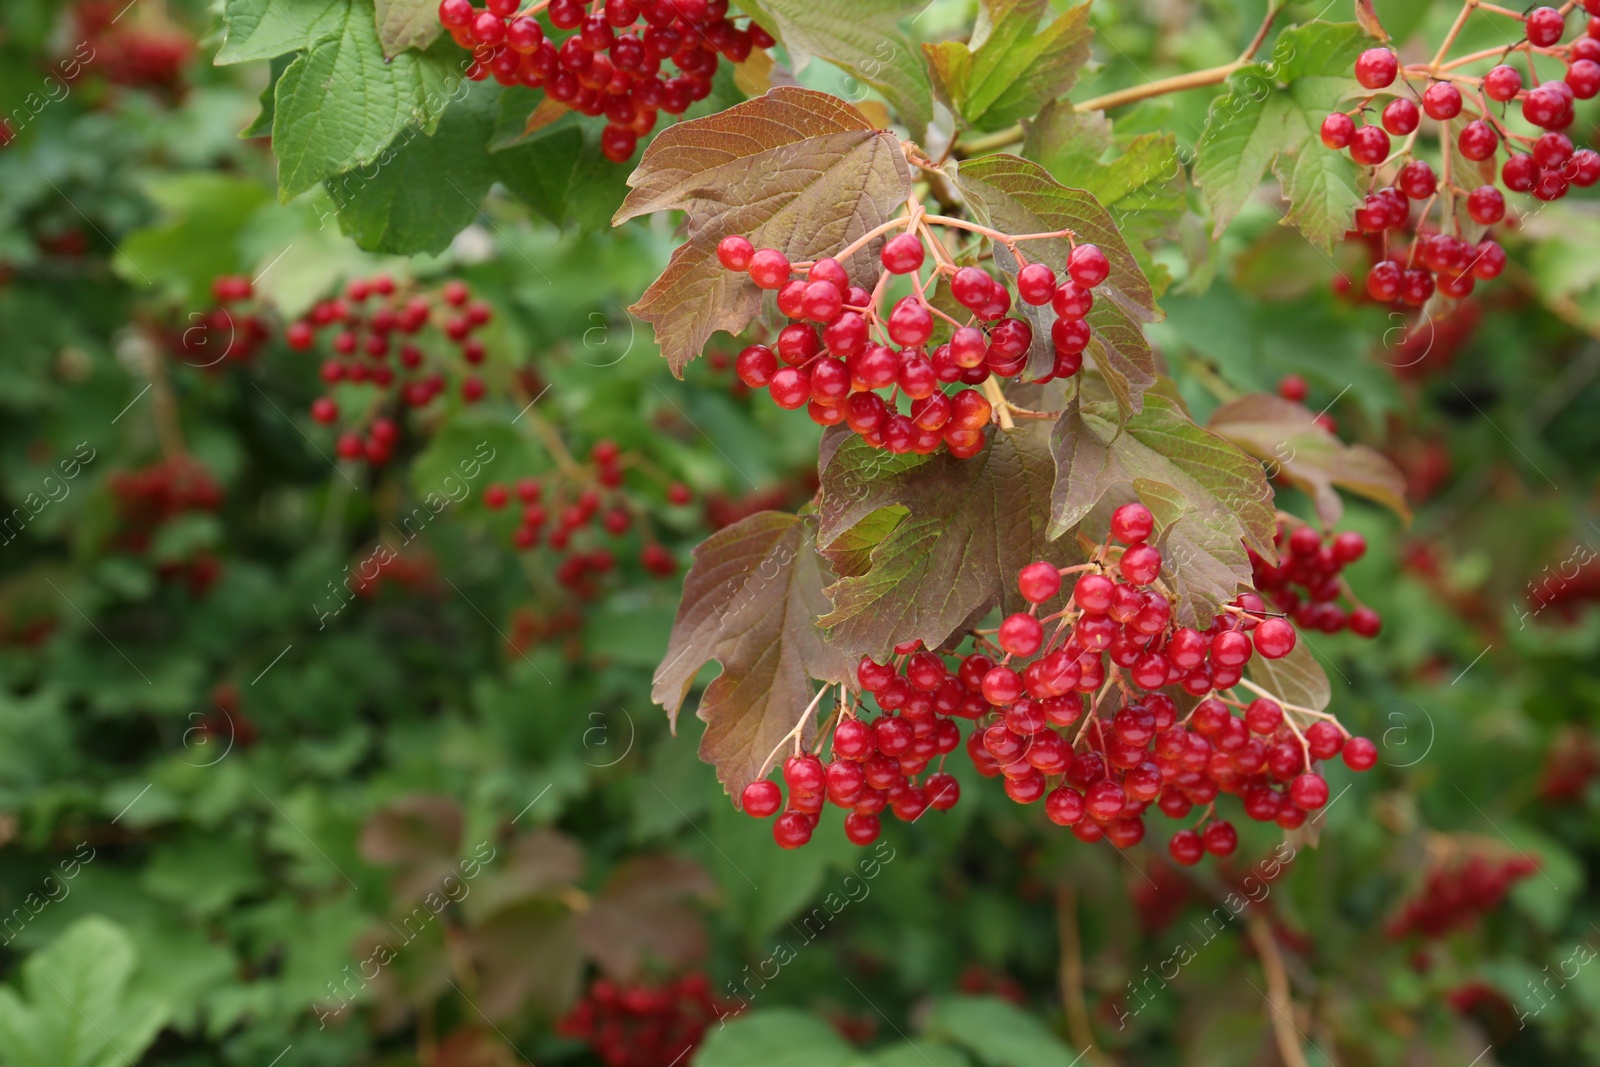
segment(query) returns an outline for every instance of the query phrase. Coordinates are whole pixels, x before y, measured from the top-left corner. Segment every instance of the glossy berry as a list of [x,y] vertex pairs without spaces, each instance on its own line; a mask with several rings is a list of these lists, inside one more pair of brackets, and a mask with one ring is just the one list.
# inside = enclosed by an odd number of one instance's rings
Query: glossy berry
[[1094,244],[1080,244],[1073,249],[1068,259],[1068,272],[1073,282],[1084,289],[1092,289],[1106,280],[1110,272],[1110,264],[1103,252]]
[[1230,855],[1236,850],[1238,842],[1237,833],[1231,823],[1224,821],[1215,821],[1205,828],[1202,838],[1205,850],[1213,855],[1220,856]]
[[1051,302],[1055,296],[1057,288],[1057,280],[1053,271],[1043,263],[1030,263],[1022,268],[1017,274],[1016,283],[1019,297],[1028,305],[1041,306]]
[[1537,7],[1525,16],[1525,31],[1530,43],[1538,47],[1547,47],[1560,41],[1565,31],[1565,20],[1561,12],[1549,6]]
[[1441,121],[1451,119],[1460,114],[1463,106],[1463,100],[1459,89],[1453,83],[1442,81],[1429,86],[1423,95],[1423,108],[1429,117]]
[[1500,138],[1489,124],[1481,120],[1473,120],[1462,127],[1457,139],[1458,148],[1466,158],[1476,161],[1483,161],[1492,157],[1498,148]]
[[1358,772],[1371,769],[1377,762],[1377,753],[1375,743],[1364,737],[1352,737],[1346,743],[1343,750],[1343,760],[1349,768]]
[[717,246],[718,260],[725,269],[740,272],[747,271],[750,267],[755,251],[750,241],[741,236],[734,235],[722,239]]
[[902,233],[886,242],[880,254],[881,261],[885,269],[894,274],[909,274],[921,268],[925,258],[925,249],[920,239],[911,233]]
[[1061,586],[1061,577],[1056,567],[1052,564],[1044,562],[1035,562],[1022,568],[1019,574],[1018,583],[1019,591],[1024,598],[1032,603],[1042,603],[1051,599],[1059,593]]
[[1397,97],[1385,106],[1381,114],[1381,121],[1384,129],[1394,136],[1404,136],[1416,130],[1420,124],[1420,113],[1415,103],[1405,97]]
[[1335,112],[1328,115],[1321,124],[1320,135],[1323,144],[1328,148],[1334,150],[1342,150],[1350,145],[1356,129],[1354,121],[1349,115]]
[[754,818],[766,818],[777,813],[782,804],[782,792],[776,783],[766,779],[762,779],[749,783],[743,790],[741,796],[743,810]]
[[810,816],[791,810],[779,816],[773,824],[773,834],[775,842],[784,849],[795,849],[803,846],[810,841],[813,831],[813,824]]
[[1494,67],[1485,74],[1483,84],[1484,93],[1491,101],[1506,102],[1514,99],[1523,88],[1523,79],[1521,73],[1515,68],[1503,64]]
[[1153,532],[1154,522],[1153,515],[1145,505],[1136,501],[1119,506],[1113,513],[1110,524],[1111,535],[1116,541],[1129,545],[1144,541],[1150,537]]
[[1351,157],[1357,164],[1372,166],[1383,162],[1388,156],[1391,144],[1389,136],[1382,128],[1375,126],[1363,126],[1355,132],[1350,148]]
[[1389,49],[1380,47],[1367,49],[1357,59],[1355,66],[1355,75],[1358,81],[1365,89],[1382,89],[1393,83],[1398,71],[1398,59],[1395,53]]
[[1193,866],[1202,859],[1206,850],[1201,835],[1193,830],[1186,829],[1176,833],[1169,841],[1168,850],[1174,861],[1185,866]]
[[1286,618],[1269,618],[1262,621],[1252,634],[1255,648],[1266,659],[1279,659],[1289,654],[1295,646],[1297,637],[1294,627]]
[[752,279],[760,288],[775,290],[789,279],[790,261],[783,253],[772,249],[761,249],[752,254],[748,269]]
[[1469,194],[1467,204],[1469,216],[1476,222],[1483,225],[1491,225],[1500,221],[1505,217],[1506,206],[1504,197],[1496,187],[1489,185],[1484,185],[1476,188]]

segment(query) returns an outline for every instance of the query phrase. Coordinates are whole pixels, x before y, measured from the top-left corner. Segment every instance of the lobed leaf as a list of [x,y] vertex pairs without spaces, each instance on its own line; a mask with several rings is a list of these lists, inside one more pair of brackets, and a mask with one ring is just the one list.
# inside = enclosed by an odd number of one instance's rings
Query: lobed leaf
[[1318,137],[1321,121],[1356,85],[1352,72],[1356,57],[1370,42],[1358,24],[1313,23],[1283,31],[1268,62],[1247,64],[1229,76],[1230,92],[1214,101],[1196,151],[1195,180],[1202,188],[1219,233],[1238,213],[1271,167],[1292,206],[1284,222],[1297,226],[1309,241],[1325,249],[1346,231],[1361,199],[1357,169],[1347,155],[1326,149]]
[[740,0],[740,6],[786,47],[797,72],[816,56],[843,68],[879,92],[894,107],[915,140],[921,140],[933,115],[932,87],[919,52],[899,26],[899,20],[919,14],[928,4],[928,0]]
[[1276,660],[1270,660],[1260,656],[1253,656],[1247,666],[1245,672],[1249,680],[1269,692],[1277,699],[1317,711],[1323,711],[1331,701],[1331,685],[1323,669],[1311,653],[1305,640],[1300,640],[1288,655]]
[[375,26],[385,56],[393,56],[409,49],[425,49],[444,31],[439,19],[439,5],[431,0],[375,0]]
[[407,52],[387,60],[379,43],[371,10],[359,1],[347,7],[339,31],[314,45],[291,63],[276,83],[272,129],[273,147],[279,162],[279,195],[285,202],[333,175],[377,162],[380,169],[393,158],[382,153],[406,127],[414,125],[431,134],[448,104],[465,86],[456,57]]
[[224,39],[214,60],[216,66],[272,58],[289,53],[308,50],[318,42],[339,35],[350,16],[353,0],[226,0],[223,11]]
[[998,130],[1037,113],[1043,106],[1067,94],[1090,53],[1089,3],[1078,4],[1043,26],[1039,25],[1049,10],[1048,0],[983,0],[969,44],[952,41],[924,45],[938,91],[947,104],[971,128],[986,131]]
[[1266,463],[1269,475],[1300,488],[1313,498],[1319,518],[1326,527],[1336,524],[1342,514],[1343,502],[1334,487],[1339,486],[1389,508],[1407,522],[1411,516],[1404,500],[1405,477],[1385,456],[1363,445],[1347,445],[1315,422],[1315,416],[1303,406],[1270,394],[1250,394],[1224,404],[1211,415],[1208,427]]
[[[1155,383],[1154,356],[1139,324],[1160,319],[1151,287],[1107,210],[1089,192],[1060,185],[1037,163],[1003,153],[964,162],[954,180],[979,222],[1002,232],[1018,235],[1072,229],[1078,241],[1098,244],[1112,266],[1108,279],[1095,290],[1096,300],[1088,318],[1093,337],[1086,353],[1105,375],[1125,416],[1140,411],[1142,394]],[[1033,327],[1034,341],[1024,376],[1033,379],[1047,374],[1055,359],[1049,332],[1055,317],[1051,306],[1035,307],[1023,304],[1020,309]],[[1062,272],[1072,245],[1065,237],[1025,242],[1022,254]],[[1008,249],[995,245],[996,264],[1013,276],[1020,267]]]
[[[833,254],[891,217],[910,193],[911,175],[899,141],[892,133],[875,129],[853,106],[829,94],[793,87],[782,87],[721,113],[669,127],[651,143],[629,181],[631,190],[612,223],[659,211],[679,209],[688,212],[687,240],[674,251],[667,268],[629,311],[651,324],[672,371],[679,376],[715,331],[741,332],[761,307],[761,292],[747,276],[725,270],[716,259],[715,246],[725,235],[742,234],[759,247],[773,247],[800,261]],[[844,264],[858,274],[876,273],[876,241]]]
[[[783,737],[792,731],[812,698],[811,679],[839,683],[853,677],[853,662],[825,641],[816,620],[831,608],[824,590],[834,576],[815,546],[815,518],[763,511],[715,534],[696,548],[664,661],[655,674],[651,697],[665,708],[675,728],[677,714],[697,672],[715,658],[724,669],[703,693],[697,715],[708,724],[700,746],[701,758],[717,767],[719,779],[736,799]],[[800,736],[807,745],[814,732],[814,717]]]
[[1174,584],[1176,615],[1184,625],[1202,624],[1251,580],[1246,545],[1267,559],[1277,559],[1273,544],[1275,520],[1271,491],[1259,462],[1225,439],[1196,425],[1172,399],[1153,391],[1145,396],[1145,409],[1118,428],[1113,407],[1105,401],[1075,397],[1052,428],[1051,446],[1057,466],[1051,504],[1050,534],[1057,537],[1081,523],[1112,490],[1131,491],[1150,508],[1158,523],[1153,544],[1163,552],[1163,572]]
[[884,661],[896,643],[917,639],[934,648],[996,604],[1021,607],[1014,583],[1020,568],[1041,558],[1065,564],[1079,561],[1069,541],[1051,543],[1046,527],[1054,469],[1044,424],[1027,423],[1010,432],[995,431],[988,447],[976,457],[962,461],[943,453],[931,456],[892,456],[854,437],[840,446],[823,473],[818,543],[842,577],[826,589],[834,610],[820,620],[835,645]]

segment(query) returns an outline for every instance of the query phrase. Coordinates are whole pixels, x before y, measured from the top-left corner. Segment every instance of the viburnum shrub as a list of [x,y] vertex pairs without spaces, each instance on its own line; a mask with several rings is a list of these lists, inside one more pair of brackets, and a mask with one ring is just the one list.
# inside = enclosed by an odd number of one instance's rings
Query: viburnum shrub
[[[1381,238],[1380,257],[1366,275],[1366,292],[1378,301],[1421,306],[1435,293],[1458,299],[1471,294],[1477,282],[1498,278],[1508,262],[1503,247],[1483,232],[1518,212],[1507,204],[1506,192],[1552,202],[1600,180],[1600,151],[1573,143],[1574,103],[1600,94],[1600,22],[1567,18],[1573,3],[1516,10],[1469,1],[1430,61],[1404,64],[1388,46],[1369,47],[1354,61],[1353,72],[1364,91],[1349,108],[1331,113],[1321,122],[1320,137],[1326,148],[1344,151],[1369,172],[1369,191],[1354,217],[1354,230]],[[1506,44],[1451,57],[1459,33],[1474,10],[1499,21]],[[1436,166],[1424,158],[1418,140],[1427,118],[1439,143]],[[1569,22],[1586,32],[1570,33]]]
[[[678,371],[720,330],[747,336],[734,365],[742,382],[823,425],[820,486],[806,514],[759,513],[719,532],[698,549],[654,695],[674,713],[703,661],[717,658],[725,670],[702,697],[703,752],[746,813],[768,819],[780,847],[807,844],[827,804],[842,810],[845,837],[862,846],[878,838],[885,810],[907,823],[956,805],[962,792],[946,761],[961,748],[980,773],[1083,840],[1137,845],[1151,807],[1186,823],[1167,844],[1181,865],[1237,848],[1236,816],[1296,831],[1329,802],[1328,761],[1362,772],[1376,765],[1378,749],[1327,712],[1329,689],[1296,626],[1375,635],[1379,619],[1356,600],[1339,572],[1365,550],[1358,533],[1325,534],[1340,517],[1337,485],[1403,510],[1398,473],[1376,453],[1339,442],[1332,421],[1281,395],[1231,399],[1201,428],[1160,381],[1140,324],[1158,317],[1149,283],[1110,215],[1088,194],[1059,185],[1040,166],[1006,154],[941,164],[824,93],[784,88],[719,115],[671,127],[648,147],[618,219],[665,208],[685,208],[691,236],[633,311],[654,326],[665,356]],[[1312,494],[1319,523],[1276,511],[1264,459],[1279,482]],[[745,176],[776,174],[786,175],[777,189]]]
[[458,45],[473,52],[473,63],[465,75],[472,80],[494,79],[502,85],[542,88],[549,103],[608,120],[600,136],[604,157],[619,164],[633,155],[639,139],[654,130],[662,111],[675,117],[712,93],[712,80],[722,59],[742,63],[754,50],[771,48],[775,40],[753,21],[742,26],[729,17],[729,0],[604,0],[586,6],[581,0],[538,0],[525,6],[514,0],[488,0],[487,7],[475,8],[470,0],[440,0],[437,18]]

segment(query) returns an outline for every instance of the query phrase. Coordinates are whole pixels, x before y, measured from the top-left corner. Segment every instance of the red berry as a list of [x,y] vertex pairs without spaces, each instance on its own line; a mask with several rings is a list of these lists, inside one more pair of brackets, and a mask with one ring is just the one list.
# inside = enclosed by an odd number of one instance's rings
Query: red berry
[[1373,166],[1383,162],[1388,156],[1391,144],[1389,136],[1380,126],[1363,126],[1355,132],[1350,148],[1351,157],[1357,164]]
[[1304,378],[1295,374],[1285,375],[1279,382],[1277,389],[1279,395],[1284,399],[1297,403],[1304,402],[1308,394],[1308,386]]
[[1377,761],[1377,750],[1373,742],[1364,737],[1352,737],[1346,743],[1343,750],[1343,760],[1350,769],[1360,772],[1371,769]]
[[997,642],[1003,650],[1013,655],[1026,657],[1035,654],[1042,645],[1044,638],[1043,625],[1034,617],[1024,613],[1017,613],[1008,617],[1002,622],[997,635]]
[[1082,819],[1085,809],[1084,797],[1076,789],[1063,785],[1056,788],[1047,795],[1045,801],[1046,816],[1056,825],[1069,826],[1077,823]]
[[1203,858],[1205,846],[1199,833],[1186,829],[1176,833],[1169,842],[1168,851],[1175,862],[1186,866],[1193,866]]
[[1277,659],[1287,655],[1293,650],[1298,636],[1293,626],[1287,619],[1274,617],[1263,620],[1252,635],[1256,650],[1266,659]]
[[771,249],[761,249],[752,254],[748,268],[751,278],[760,288],[775,290],[789,280],[790,264],[788,257],[781,252]]
[[1342,150],[1350,145],[1356,129],[1354,121],[1349,115],[1335,112],[1328,115],[1322,122],[1320,132],[1321,140],[1326,147],[1333,150]]
[[1404,136],[1416,130],[1420,124],[1420,113],[1416,105],[1409,98],[1397,97],[1385,106],[1381,114],[1382,127],[1393,136]]
[[751,242],[742,236],[732,235],[721,240],[717,247],[717,256],[723,267],[731,271],[743,272],[749,270],[755,251]]
[[1410,200],[1423,200],[1433,196],[1437,189],[1437,178],[1429,164],[1421,160],[1413,160],[1402,167],[1397,176],[1396,184]]
[[1154,520],[1152,514],[1146,506],[1136,501],[1119,506],[1113,513],[1110,524],[1110,531],[1113,538],[1123,544],[1130,545],[1144,541],[1153,533]]
[[1481,120],[1474,120],[1462,127],[1458,137],[1458,148],[1465,157],[1474,161],[1483,161],[1491,158],[1498,148],[1499,142],[1498,136],[1489,124]]
[[1019,574],[1018,583],[1020,594],[1031,603],[1043,603],[1060,593],[1061,577],[1055,565],[1044,562],[1036,562],[1023,567]]
[[1461,93],[1453,83],[1441,81],[1430,86],[1423,94],[1423,108],[1431,118],[1441,121],[1453,118],[1460,114],[1463,104]]
[[1252,701],[1246,710],[1245,721],[1250,732],[1265,736],[1272,736],[1282,724],[1284,717],[1281,706],[1271,698],[1261,697]]
[[1561,12],[1548,6],[1535,8],[1525,16],[1525,31],[1530,43],[1538,47],[1546,47],[1559,43],[1565,31],[1565,20]]
[[1381,619],[1378,613],[1370,608],[1360,606],[1351,612],[1348,619],[1348,625],[1351,631],[1361,637],[1370,638],[1376,636],[1381,628]]
[[1385,88],[1394,82],[1398,69],[1398,58],[1394,52],[1386,48],[1377,47],[1368,49],[1359,56],[1355,65],[1355,74],[1358,81],[1364,88],[1373,89]]
[[1035,306],[1040,306],[1052,302],[1057,290],[1057,280],[1053,271],[1043,263],[1030,263],[1019,270],[1016,281],[1018,294],[1025,303]]
[[921,268],[925,258],[925,250],[919,238],[909,233],[902,233],[885,243],[880,254],[880,259],[885,269],[894,274],[909,274]]
[[1106,280],[1110,272],[1110,264],[1104,253],[1095,244],[1080,244],[1073,249],[1069,256],[1067,270],[1073,282],[1084,289],[1092,289]]
[[863,847],[870,844],[877,839],[881,831],[881,822],[878,815],[858,812],[851,812],[845,816],[844,828],[847,839],[852,843]]
[[1125,550],[1119,564],[1119,571],[1125,580],[1135,585],[1146,585],[1155,581],[1159,574],[1162,561],[1161,553],[1154,547],[1141,543],[1132,546]]
[[1206,851],[1218,856],[1228,856],[1236,850],[1238,841],[1237,833],[1231,823],[1224,821],[1216,821],[1207,826],[1202,836],[1203,843]]
[[822,793],[825,788],[825,772],[820,760],[808,754],[800,756],[792,756],[786,759],[783,769],[783,776],[790,789],[791,793],[810,796]]
[[339,410],[335,401],[328,397],[320,397],[313,401],[310,409],[312,418],[317,422],[325,425],[333,423],[338,417]]
[[1337,726],[1325,720],[1319,720],[1305,730],[1305,737],[1312,757],[1321,760],[1330,759],[1339,753],[1344,743],[1344,736]]
[[446,28],[455,29],[465,28],[471,23],[475,13],[470,0],[441,0],[438,11],[441,24]]
[[779,816],[773,825],[773,836],[777,844],[784,849],[796,849],[808,843],[812,836],[813,826],[810,816],[791,810]]
[[933,332],[933,317],[926,304],[914,296],[906,296],[894,305],[888,320],[889,335],[896,344],[910,347],[919,346],[927,342]]
[[1325,780],[1319,775],[1312,773],[1298,775],[1291,783],[1289,793],[1291,800],[1295,806],[1308,811],[1320,808],[1327,803],[1329,796],[1329,789]]
[[1482,185],[1472,190],[1468,197],[1467,207],[1470,217],[1476,222],[1483,225],[1491,225],[1502,220],[1505,214],[1505,202],[1504,197],[1497,188],[1491,185]]
[[782,805],[782,792],[776,783],[766,779],[750,782],[741,793],[742,807],[745,813],[755,818],[766,818],[776,813]]
[[1506,102],[1512,100],[1522,90],[1523,80],[1521,73],[1516,69],[1507,65],[1497,65],[1484,75],[1483,87],[1485,94],[1489,99],[1499,102]]

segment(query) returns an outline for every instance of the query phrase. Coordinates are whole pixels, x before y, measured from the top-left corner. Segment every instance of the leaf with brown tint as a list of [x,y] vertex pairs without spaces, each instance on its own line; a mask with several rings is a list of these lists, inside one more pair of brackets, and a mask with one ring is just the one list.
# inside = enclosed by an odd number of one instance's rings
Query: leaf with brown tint
[[[743,235],[758,247],[773,247],[797,262],[831,255],[891,217],[910,193],[910,171],[897,136],[874,127],[851,105],[829,94],[793,87],[782,87],[716,115],[670,126],[651,142],[629,182],[632,190],[613,219],[614,224],[657,211],[686,210],[686,241],[675,250],[666,269],[629,311],[653,326],[664,357],[678,376],[716,330],[739,333],[759,311],[763,294],[747,276],[725,270],[716,259],[715,246],[724,236]],[[844,263],[856,279],[877,277],[877,241]]]
[[1342,515],[1343,504],[1335,485],[1377,502],[1409,522],[1410,514],[1404,499],[1405,477],[1385,456],[1363,445],[1347,445],[1315,422],[1315,416],[1303,406],[1270,394],[1251,394],[1222,405],[1210,417],[1208,428],[1265,462],[1268,475],[1300,488],[1313,498],[1319,517],[1325,526],[1333,526]]
[[716,888],[715,883],[700,865],[679,857],[660,855],[633,858],[623,862],[613,871],[588,911],[579,916],[580,937],[587,952],[611,977],[621,980],[637,980],[649,962],[675,973],[705,957],[708,941],[702,916],[689,902],[709,900]]
[[[854,673],[847,656],[825,643],[816,619],[832,607],[823,592],[834,576],[814,546],[814,518],[763,511],[719,532],[696,548],[664,661],[655,674],[652,698],[666,709],[675,727],[678,712],[698,671],[708,660],[718,660],[724,670],[705,690],[696,714],[708,724],[700,746],[700,758],[716,766],[719,779],[736,799],[783,737],[792,731],[814,695],[811,679],[841,683]],[[816,719],[814,715],[801,735],[803,745],[811,742]]]

